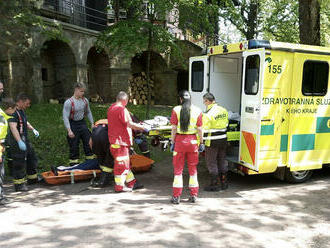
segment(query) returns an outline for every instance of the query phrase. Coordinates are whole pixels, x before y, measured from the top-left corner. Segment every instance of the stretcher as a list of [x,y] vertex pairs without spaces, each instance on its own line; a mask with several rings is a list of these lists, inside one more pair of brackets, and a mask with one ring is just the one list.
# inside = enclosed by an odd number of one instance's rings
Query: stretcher
[[[63,184],[74,183],[80,181],[88,180],[94,178],[99,177],[101,170],[97,169],[88,169],[86,170],[80,169],[78,170],[73,170],[57,171],[58,175],[55,175],[53,171],[42,172],[42,176],[46,183],[53,185],[58,185]],[[134,154],[130,156],[131,168],[133,172],[144,172],[150,170],[151,166],[154,162],[154,160],[148,158],[142,155]]]
[[[168,148],[171,137],[171,129],[172,129],[171,125],[169,121],[166,117],[160,116],[156,116],[154,119],[145,121],[143,122],[151,127],[151,129],[149,132],[148,136],[151,137],[151,145],[155,147],[160,146],[162,150],[166,150]],[[229,124],[227,130],[227,141],[231,144],[237,144],[240,138],[240,125],[239,121],[235,120],[229,120]]]
[[78,181],[82,181],[92,179],[90,178],[95,178],[99,176],[101,172],[101,170],[76,170],[72,171],[58,171],[58,175],[57,176],[51,171],[43,172],[42,175],[46,183],[53,185],[65,184],[72,183],[72,184]]

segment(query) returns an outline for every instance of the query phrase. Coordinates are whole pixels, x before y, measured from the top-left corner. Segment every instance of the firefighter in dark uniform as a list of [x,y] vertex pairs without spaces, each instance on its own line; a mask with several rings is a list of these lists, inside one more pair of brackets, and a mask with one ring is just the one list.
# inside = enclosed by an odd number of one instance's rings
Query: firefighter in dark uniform
[[35,137],[39,137],[39,132],[28,122],[26,117],[25,110],[29,107],[31,102],[29,98],[26,94],[22,93],[17,96],[16,101],[17,108],[15,112],[12,117],[8,119],[10,131],[7,137],[7,145],[9,146],[8,153],[8,164],[12,170],[13,181],[16,191],[29,191],[25,183],[32,184],[37,183],[37,167],[38,161],[35,153],[30,142],[29,143],[27,131],[32,130],[35,136]]
[[110,184],[112,180],[113,176],[113,167],[114,163],[113,158],[110,153],[108,135],[108,123],[107,119],[101,119],[95,123],[91,136],[90,145],[94,154],[96,155],[98,160],[99,166],[102,172],[99,181],[94,182],[92,186],[97,187],[104,187]]
[[93,159],[94,157],[92,152],[89,146],[89,142],[91,134],[86,124],[84,117],[87,116],[91,124],[92,129],[94,126],[94,122],[91,110],[90,109],[88,100],[84,96],[85,91],[87,87],[82,83],[76,83],[74,87],[74,92],[73,96],[65,101],[63,108],[63,118],[64,124],[67,130],[67,138],[70,150],[70,160],[69,162],[70,166],[74,165],[79,163],[79,147],[80,139],[82,140],[84,152],[85,152],[86,159]]

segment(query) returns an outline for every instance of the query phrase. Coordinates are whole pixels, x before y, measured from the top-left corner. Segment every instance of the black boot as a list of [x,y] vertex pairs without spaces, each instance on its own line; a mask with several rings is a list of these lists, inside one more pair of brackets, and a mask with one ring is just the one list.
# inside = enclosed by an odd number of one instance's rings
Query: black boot
[[220,180],[221,186],[221,190],[226,190],[228,187],[227,173],[220,173]]
[[211,181],[209,186],[204,187],[204,191],[220,191],[219,179],[217,175],[211,175]]
[[58,170],[56,166],[52,165],[51,166],[51,170],[55,176],[58,176]]
[[172,196],[171,202],[174,204],[179,204],[180,202],[180,196],[176,197]]
[[15,190],[16,192],[20,191],[21,192],[25,192],[29,190],[26,184],[27,183],[24,183],[20,184],[15,184],[14,187],[15,185]]
[[144,188],[144,185],[138,181],[136,179],[136,181],[132,189],[135,190]]
[[95,182],[93,181],[92,183],[92,187],[104,188],[105,187],[109,185],[110,185],[112,173],[102,171],[100,176],[99,180]]

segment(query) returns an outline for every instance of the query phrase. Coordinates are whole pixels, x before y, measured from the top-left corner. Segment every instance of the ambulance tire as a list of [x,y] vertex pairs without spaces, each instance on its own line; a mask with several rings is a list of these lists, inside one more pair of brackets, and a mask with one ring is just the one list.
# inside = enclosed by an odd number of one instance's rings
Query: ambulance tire
[[286,168],[285,178],[287,182],[292,183],[302,183],[308,180],[312,176],[313,172],[312,170],[296,171],[290,171],[290,168]]

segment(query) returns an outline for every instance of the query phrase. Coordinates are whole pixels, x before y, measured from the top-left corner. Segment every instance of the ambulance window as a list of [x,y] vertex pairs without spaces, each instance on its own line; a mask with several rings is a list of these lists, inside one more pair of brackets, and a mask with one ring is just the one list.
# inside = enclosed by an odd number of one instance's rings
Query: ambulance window
[[245,85],[244,90],[245,94],[250,95],[255,95],[258,93],[259,83],[259,73],[260,63],[260,59],[259,55],[251,55],[253,56],[249,56],[246,58],[245,77]]
[[327,91],[329,74],[329,65],[327,62],[321,61],[305,61],[303,69],[302,91],[303,95],[310,96],[322,96],[326,95]]
[[195,61],[193,62],[192,63],[192,76],[191,87],[192,91],[198,92],[202,92],[203,91],[204,77],[204,65],[203,61]]

